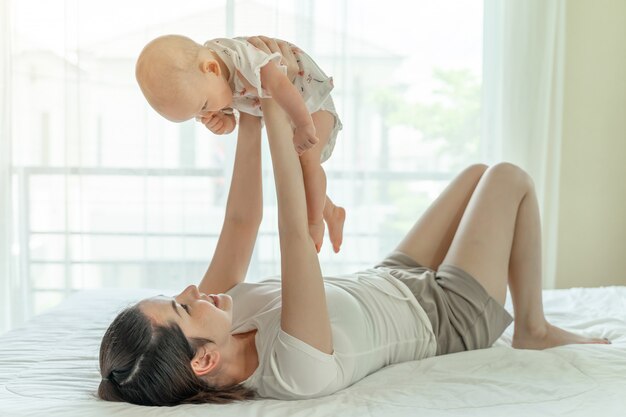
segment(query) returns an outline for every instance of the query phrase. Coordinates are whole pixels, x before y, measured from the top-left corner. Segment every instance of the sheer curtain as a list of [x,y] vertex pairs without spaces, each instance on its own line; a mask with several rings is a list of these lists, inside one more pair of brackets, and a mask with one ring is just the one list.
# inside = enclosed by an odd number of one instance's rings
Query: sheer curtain
[[0,83],[2,87],[0,91],[0,295],[0,333],[11,327],[13,317],[11,300],[13,296],[13,277],[11,263],[11,218],[11,143],[9,139],[11,133],[10,124],[11,120],[9,103],[11,94],[10,61],[11,57],[10,50],[10,38],[11,32],[10,27],[9,8],[7,2],[0,2]]
[[[482,66],[482,2],[433,1],[408,2],[393,0],[381,8],[378,1],[257,0],[187,1],[174,8],[170,1],[3,1],[2,78],[2,123],[2,272],[0,276],[5,304],[3,322],[15,324],[54,305],[77,290],[110,287],[142,287],[179,289],[203,275],[216,243],[231,175],[236,134],[216,137],[194,121],[178,124],[165,121],[148,106],[134,80],[134,62],[141,48],[154,37],[168,33],[182,33],[199,42],[216,37],[261,34],[287,39],[306,50],[335,81],[334,99],[344,125],[332,157],[326,164],[329,197],[348,210],[342,253],[334,255],[327,241],[320,256],[324,274],[346,273],[371,265],[392,249],[432,199],[463,166],[481,160],[481,150],[495,147],[483,141],[480,130]],[[264,217],[248,277],[252,282],[279,272],[275,201],[268,151],[264,149]]]
[[524,167],[534,179],[542,217],[544,287],[550,288],[554,287],[556,272],[557,219],[558,207],[562,117],[565,26],[565,0],[548,1],[538,0],[515,1],[495,0],[484,0],[483,101],[483,139],[485,158],[491,160],[507,160]]

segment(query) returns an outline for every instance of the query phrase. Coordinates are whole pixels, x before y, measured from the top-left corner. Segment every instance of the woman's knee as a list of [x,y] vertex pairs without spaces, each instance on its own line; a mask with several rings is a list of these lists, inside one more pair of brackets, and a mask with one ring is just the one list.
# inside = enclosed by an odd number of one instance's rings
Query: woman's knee
[[467,167],[463,172],[463,173],[467,175],[481,177],[489,167],[488,165],[480,163],[476,163],[478,164],[473,164]]
[[458,180],[473,184],[474,188],[476,184],[480,179],[488,168],[488,166],[484,164],[474,164],[467,167],[460,172],[456,178]]
[[486,171],[485,175],[487,175],[493,180],[495,180],[504,184],[512,189],[518,189],[524,192],[534,189],[534,184],[530,175],[522,168],[514,164],[506,162],[502,162],[492,166]]

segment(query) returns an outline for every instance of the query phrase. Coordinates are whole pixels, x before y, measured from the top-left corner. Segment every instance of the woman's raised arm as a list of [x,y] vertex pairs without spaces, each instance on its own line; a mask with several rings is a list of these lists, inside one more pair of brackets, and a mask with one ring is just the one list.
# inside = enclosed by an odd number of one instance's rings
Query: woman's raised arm
[[232,178],[227,201],[224,222],[212,260],[198,288],[200,292],[210,294],[223,293],[244,280],[248,269],[262,217],[261,151],[261,123],[259,118],[242,112],[240,117],[236,151]]
[[282,296],[281,327],[283,331],[319,350],[329,354],[333,352],[331,329],[322,275],[315,247],[309,233],[305,192],[301,167],[292,142],[293,132],[286,114],[276,102],[270,99],[263,99],[262,105],[270,147],[278,202],[278,219],[281,259],[281,274]]

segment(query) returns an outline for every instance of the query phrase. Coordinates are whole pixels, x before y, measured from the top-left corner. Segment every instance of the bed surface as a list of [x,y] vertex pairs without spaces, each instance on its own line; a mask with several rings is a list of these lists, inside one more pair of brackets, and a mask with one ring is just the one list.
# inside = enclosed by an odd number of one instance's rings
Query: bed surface
[[546,316],[555,324],[570,330],[612,339],[613,345],[571,345],[540,351],[513,350],[510,346],[513,327],[509,327],[492,348],[394,365],[369,376],[343,391],[322,399],[291,401],[261,400],[224,406],[210,405],[185,405],[171,408],[143,407],[97,400],[95,394],[100,378],[98,371],[99,342],[107,326],[120,309],[141,298],[172,292],[160,290],[104,290],[79,292],[53,310],[0,337],[0,416],[178,416],[321,416],[468,416],[558,415],[577,416],[626,416],[626,287],[599,288],[543,291]]

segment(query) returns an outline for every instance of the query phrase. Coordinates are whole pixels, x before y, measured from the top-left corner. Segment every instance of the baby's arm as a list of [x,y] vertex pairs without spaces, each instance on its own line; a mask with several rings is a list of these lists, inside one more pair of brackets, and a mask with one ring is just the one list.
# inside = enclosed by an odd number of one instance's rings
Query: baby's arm
[[319,140],[316,136],[315,128],[310,114],[306,106],[302,97],[286,75],[272,61],[261,68],[261,80],[263,88],[267,90],[275,101],[284,109],[291,119],[295,127],[293,140],[297,153],[301,154],[315,145]]

